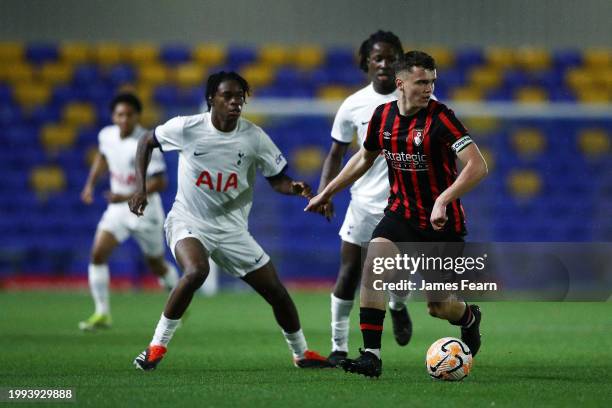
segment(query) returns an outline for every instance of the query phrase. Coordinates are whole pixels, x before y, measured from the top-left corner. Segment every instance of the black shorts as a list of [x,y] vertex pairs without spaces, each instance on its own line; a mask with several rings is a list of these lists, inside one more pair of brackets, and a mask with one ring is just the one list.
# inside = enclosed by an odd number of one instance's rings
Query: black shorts
[[385,238],[395,243],[404,242],[464,242],[463,236],[454,232],[444,231],[437,231],[421,230],[416,228],[407,220],[403,217],[393,212],[386,210],[384,216],[378,224],[372,234],[372,239],[379,237]]

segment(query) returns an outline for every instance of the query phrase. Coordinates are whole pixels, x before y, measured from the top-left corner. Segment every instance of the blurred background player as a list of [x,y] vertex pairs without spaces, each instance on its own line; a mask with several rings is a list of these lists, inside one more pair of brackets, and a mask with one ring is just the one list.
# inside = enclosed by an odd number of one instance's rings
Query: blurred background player
[[293,300],[279,279],[270,258],[247,230],[248,217],[252,203],[253,186],[256,169],[260,169],[274,190],[283,194],[311,197],[310,187],[304,183],[294,181],[283,173],[287,163],[280,151],[264,131],[249,121],[240,117],[250,88],[246,80],[236,73],[222,71],[210,76],[207,82],[206,99],[210,112],[187,117],[175,117],[141,139],[136,157],[137,167],[137,191],[130,200],[130,209],[137,215],[142,215],[147,204],[147,187],[144,176],[154,149],[179,152],[178,191],[165,225],[167,241],[184,274],[168,299],[150,344],[133,362],[138,369],[153,370],[166,353],[168,344],[195,292],[206,280],[209,270],[209,256],[226,272],[245,281],[271,305],[276,319],[293,354],[294,366],[302,368],[329,367],[327,359],[308,349]]
[[[476,186],[487,175],[487,166],[478,148],[454,113],[444,105],[431,99],[437,74],[434,58],[423,52],[410,50],[394,66],[399,100],[379,106],[371,118],[363,147],[354,155],[336,178],[329,183],[322,193],[312,199],[306,209],[316,211],[329,202],[332,196],[358,179],[373,165],[382,152],[387,162],[391,195],[383,218],[375,228],[371,242],[384,245],[369,245],[364,268],[360,297],[360,323],[365,349],[359,358],[342,360],[341,364],[346,371],[377,377],[382,373],[382,361],[380,357],[381,341],[385,311],[384,292],[374,290],[372,284],[372,259],[385,255],[386,248],[398,242],[462,242],[466,233],[464,213],[459,198]],[[480,347],[480,311],[478,307],[459,300],[451,293],[444,300],[427,298],[429,314],[461,327],[461,337],[475,356]],[[463,165],[462,172],[457,175],[455,156]],[[455,274],[451,272],[447,278],[452,279]]]
[[151,165],[147,173],[147,183],[148,200],[151,204],[142,219],[131,213],[127,201],[135,191],[136,184],[134,162],[138,141],[147,132],[139,123],[142,107],[140,100],[135,95],[128,93],[117,94],[110,104],[113,125],[103,128],[99,133],[99,150],[96,154],[88,177],[81,194],[81,199],[85,204],[92,205],[96,181],[106,172],[110,172],[110,191],[105,194],[109,204],[98,225],[91,253],[91,259],[88,268],[88,277],[90,289],[95,305],[95,312],[86,320],[79,323],[79,328],[83,330],[91,330],[110,327],[111,323],[109,292],[109,284],[110,278],[108,260],[114,249],[131,236],[136,240],[144,255],[147,266],[159,279],[161,285],[168,289],[173,288],[178,280],[177,270],[163,258],[165,251],[163,233],[164,213],[161,200],[158,193],[166,188],[165,164],[161,153],[157,152],[152,156]]
[[[348,348],[349,318],[353,304],[355,293],[360,281],[363,266],[362,255],[362,245],[370,241],[374,229],[383,216],[389,195],[389,188],[387,168],[384,158],[379,157],[372,166],[351,188],[351,200],[339,234],[341,238],[341,263],[331,300],[332,351],[328,358],[332,364],[336,365],[347,356]],[[343,159],[356,133],[358,145],[363,144],[370,119],[377,106],[397,99],[395,80],[392,64],[403,54],[402,44],[396,34],[379,30],[371,35],[361,45],[359,50],[360,66],[361,70],[367,73],[370,84],[351,95],[342,103],[335,117],[331,134],[332,145],[324,162],[319,187],[319,193],[323,191],[330,181],[339,173]],[[405,299],[391,292],[389,306],[391,312],[395,338],[398,344],[405,345],[411,340],[412,324],[405,303]],[[325,215],[330,218],[333,214],[333,205],[331,201],[325,208]]]

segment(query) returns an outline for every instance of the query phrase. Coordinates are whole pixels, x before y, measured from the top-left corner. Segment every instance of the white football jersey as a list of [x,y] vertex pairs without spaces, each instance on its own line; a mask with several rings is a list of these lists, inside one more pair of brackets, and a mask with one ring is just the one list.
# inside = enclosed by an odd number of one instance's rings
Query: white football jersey
[[[386,95],[379,94],[374,90],[372,82],[369,85],[346,98],[340,107],[335,117],[331,133],[333,139],[342,143],[351,143],[356,132],[359,148],[364,142],[369,122],[376,107],[399,98],[396,92]],[[389,185],[387,167],[384,157],[380,156],[375,161],[372,167],[359,179],[351,187],[352,200],[358,201],[374,212],[382,212],[387,205],[389,194]]]
[[178,178],[178,189],[171,212],[192,222],[209,231],[222,233],[229,230],[246,229],[248,225],[248,217],[252,204],[253,187],[257,168],[266,177],[278,175],[288,163],[277,147],[263,130],[244,118],[240,118],[236,127],[232,132],[221,132],[212,125],[210,112],[184,117],[176,117],[155,129],[155,136],[163,151],[179,151]]
[[[137,146],[139,139],[148,131],[140,126],[136,126],[132,134],[125,138],[120,138],[120,131],[118,125],[111,125],[103,128],[99,133],[99,149],[107,161],[111,178],[110,183],[112,193],[125,195],[134,194],[136,185],[135,168],[135,159]],[[150,164],[148,168],[147,175],[149,176],[163,172],[165,172],[166,168],[162,153],[156,150],[152,155]]]

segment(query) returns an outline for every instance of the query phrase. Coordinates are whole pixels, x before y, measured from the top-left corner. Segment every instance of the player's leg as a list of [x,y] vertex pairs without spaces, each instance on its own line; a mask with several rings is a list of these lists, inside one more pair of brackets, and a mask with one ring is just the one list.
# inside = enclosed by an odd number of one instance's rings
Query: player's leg
[[176,285],[178,283],[179,277],[177,269],[169,262],[164,259],[166,258],[163,255],[159,256],[145,256],[145,260],[148,268],[152,273],[158,277],[160,286],[169,291],[173,289]]
[[281,329],[289,347],[293,354],[295,365],[302,368],[330,367],[326,359],[315,352],[308,350],[306,340],[301,328],[297,310],[293,301],[285,287],[281,282],[271,261],[268,261],[265,265],[243,276],[242,279],[248,284],[271,305],[275,318]]
[[154,335],[149,347],[134,360],[136,367],[143,370],[150,370],[154,369],[166,353],[168,344],[177,328],[181,319],[192,299],[194,294],[204,282],[208,274],[209,267],[208,262],[208,253],[201,241],[193,237],[186,237],[178,241],[174,248],[174,254],[179,265],[183,271],[183,275],[167,300],[165,308],[156,327]]
[[91,294],[94,301],[95,309],[94,313],[86,320],[79,323],[80,330],[92,330],[110,327],[111,323],[109,291],[110,275],[108,265],[108,260],[114,249],[119,245],[119,241],[111,232],[98,228],[91,251],[90,262],[88,266],[88,280]]

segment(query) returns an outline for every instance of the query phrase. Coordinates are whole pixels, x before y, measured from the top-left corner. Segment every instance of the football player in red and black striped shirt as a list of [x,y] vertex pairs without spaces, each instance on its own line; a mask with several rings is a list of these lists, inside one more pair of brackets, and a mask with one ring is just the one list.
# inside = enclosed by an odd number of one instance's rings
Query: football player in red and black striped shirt
[[[462,242],[466,233],[464,213],[459,198],[477,185],[487,173],[487,166],[478,148],[454,113],[443,104],[431,99],[436,78],[435,60],[423,51],[409,51],[395,64],[396,82],[400,100],[381,105],[374,111],[363,147],[354,155],[336,178],[318,195],[311,200],[305,210],[316,211],[329,202],[332,196],[357,180],[368,170],[379,155],[384,155],[389,169],[390,195],[385,214],[372,235],[372,243],[414,242]],[[371,376],[379,376],[382,370],[380,347],[385,310],[384,292],[373,289],[373,259],[386,255],[382,246],[370,245],[362,275],[360,320],[365,350],[357,360],[346,360],[343,366],[345,370]],[[462,338],[475,356],[480,346],[479,322],[481,314],[479,308],[456,299],[452,294],[444,301],[428,301],[430,315],[443,319],[461,327]],[[456,157],[465,166],[459,174],[456,168]]]

